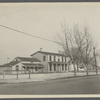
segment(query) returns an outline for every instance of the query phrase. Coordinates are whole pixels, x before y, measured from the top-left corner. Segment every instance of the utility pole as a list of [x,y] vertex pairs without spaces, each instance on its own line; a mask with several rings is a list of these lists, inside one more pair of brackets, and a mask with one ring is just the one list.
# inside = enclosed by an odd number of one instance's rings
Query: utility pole
[[96,71],[96,76],[98,74],[98,70],[96,58],[95,47],[93,47],[93,52],[95,65]]
[[87,51],[87,47],[86,49],[86,73],[88,77],[89,73],[89,69],[88,62]]

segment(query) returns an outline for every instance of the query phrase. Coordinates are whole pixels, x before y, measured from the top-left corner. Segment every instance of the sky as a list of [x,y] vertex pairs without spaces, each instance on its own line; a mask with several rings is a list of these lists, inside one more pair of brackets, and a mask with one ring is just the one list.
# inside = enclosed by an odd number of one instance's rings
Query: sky
[[[30,34],[44,38],[55,41],[57,40],[57,32],[58,34],[61,30],[61,22],[62,24],[65,20],[68,26],[71,26],[75,24],[75,23],[79,23],[81,26],[85,24],[87,24],[94,40],[99,50],[100,48],[100,44],[99,46],[100,38],[100,3],[10,3],[6,4],[2,3],[0,5],[0,25],[4,25]],[[44,50],[42,51],[53,52],[57,52],[62,49],[60,47],[60,46],[55,43],[39,39],[29,36],[10,30],[2,27],[0,27],[0,64],[2,64],[8,62],[13,59],[14,57],[21,56],[29,56],[40,49],[41,48]],[[6,59],[10,57],[9,61]]]

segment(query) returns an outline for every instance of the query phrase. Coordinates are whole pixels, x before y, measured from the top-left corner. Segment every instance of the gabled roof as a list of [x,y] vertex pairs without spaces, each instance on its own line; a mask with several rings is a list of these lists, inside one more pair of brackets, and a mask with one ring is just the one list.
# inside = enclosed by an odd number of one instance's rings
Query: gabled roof
[[8,63],[1,65],[0,66],[1,67],[10,67],[15,65],[21,61],[26,61],[35,62],[39,62],[41,61],[36,58],[32,58],[24,57],[18,57],[17,58],[21,60],[19,61],[16,60],[15,62],[14,60]]
[[52,55],[61,56],[69,57],[63,54],[57,53],[48,52],[42,51],[38,51],[29,56],[32,56],[36,54],[36,53],[40,53],[48,55]]
[[16,57],[22,61],[26,61],[35,62],[42,62],[36,58],[26,57]]
[[20,62],[18,61],[11,61],[11,62],[1,65],[0,66],[1,67],[10,67]]

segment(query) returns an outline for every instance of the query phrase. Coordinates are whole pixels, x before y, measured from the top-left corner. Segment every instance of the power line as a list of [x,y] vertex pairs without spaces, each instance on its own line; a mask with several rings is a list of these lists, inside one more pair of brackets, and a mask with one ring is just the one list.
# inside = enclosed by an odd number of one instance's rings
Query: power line
[[10,27],[4,25],[0,25],[1,27],[11,30],[15,31],[22,34],[30,36],[44,40],[55,43],[59,43],[58,42],[44,38],[34,35],[21,31]]

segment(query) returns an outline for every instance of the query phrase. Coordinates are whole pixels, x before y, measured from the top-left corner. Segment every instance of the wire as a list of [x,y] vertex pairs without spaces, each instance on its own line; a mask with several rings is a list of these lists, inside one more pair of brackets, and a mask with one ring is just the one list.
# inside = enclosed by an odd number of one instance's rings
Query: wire
[[16,29],[3,25],[0,25],[1,27],[11,30],[15,31],[22,34],[30,36],[44,40],[55,43],[59,43],[58,42],[44,38],[30,34]]

